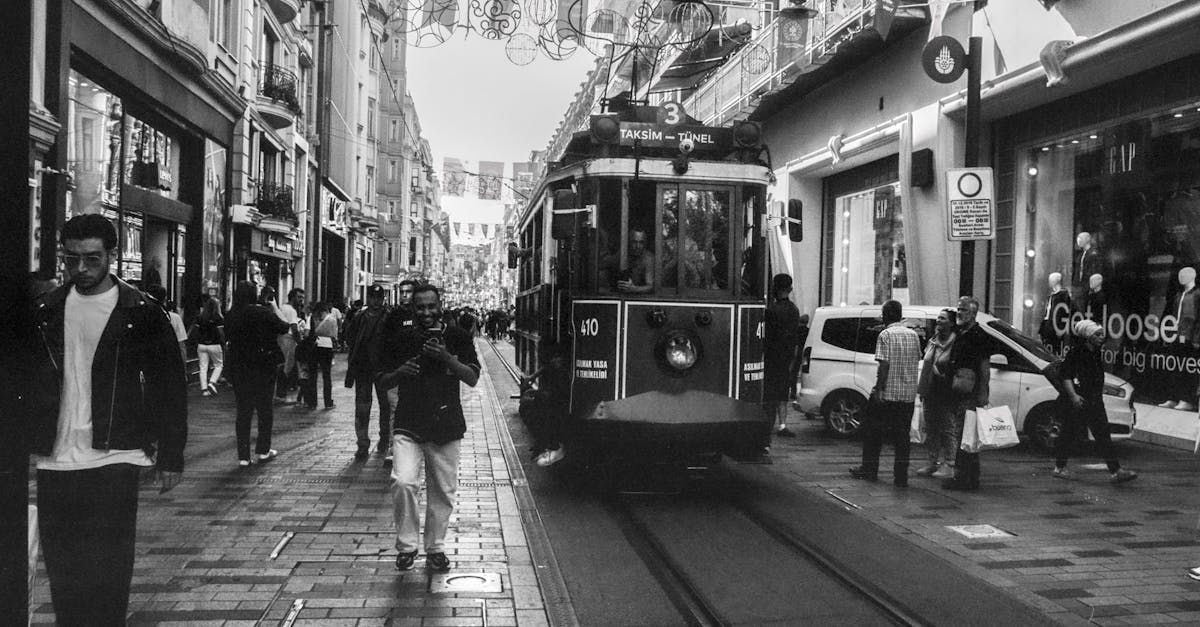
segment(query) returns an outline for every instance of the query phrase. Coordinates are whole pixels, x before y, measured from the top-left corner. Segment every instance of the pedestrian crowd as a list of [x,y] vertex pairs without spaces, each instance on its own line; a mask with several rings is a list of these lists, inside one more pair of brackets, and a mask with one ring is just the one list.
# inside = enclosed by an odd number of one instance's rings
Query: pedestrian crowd
[[[111,274],[117,251],[117,231],[108,219],[92,213],[68,219],[60,232],[67,283],[37,298],[29,335],[29,381],[22,399],[29,411],[37,472],[38,527],[56,616],[61,625],[124,624],[134,563],[140,469],[154,467],[163,493],[181,481],[187,435],[188,344],[197,347],[200,397],[218,396],[222,380],[233,383],[237,469],[268,462],[279,454],[271,445],[275,401],[293,399],[299,409],[316,409],[319,381],[325,409],[333,408],[331,367],[338,350],[346,351],[345,387],[354,389],[355,461],[369,459],[372,446],[390,467],[398,570],[412,570],[422,549],[429,570],[450,570],[445,541],[455,502],[460,449],[466,430],[460,385],[476,386],[481,368],[473,340],[483,332],[494,341],[507,335],[513,310],[446,309],[438,287],[406,279],[398,286],[399,302],[389,307],[383,286],[367,288],[365,303],[308,303],[304,290],[292,289],[281,306],[273,289],[246,280],[236,283],[228,312],[209,294],[188,329],[160,284],[139,289]],[[908,486],[912,425],[926,433],[927,462],[915,474],[943,479],[946,490],[978,490],[981,474],[979,449],[965,446],[975,416],[989,407],[990,356],[975,319],[980,303],[969,295],[938,315],[935,332],[922,350],[917,332],[904,324],[902,303],[891,299],[882,306],[883,328],[876,343],[877,376],[865,414],[861,464],[849,471],[854,480],[877,481],[884,442],[894,447],[893,484]],[[1103,401],[1102,328],[1087,319],[1074,324],[1074,345],[1046,371],[1059,388],[1063,422],[1054,452],[1053,477],[1069,478],[1070,446],[1084,430],[1090,430],[1116,484],[1138,476],[1120,466],[1111,443]],[[774,275],[764,319],[764,432],[788,438],[788,402],[794,395],[808,322],[791,300],[792,277]],[[545,342],[540,347],[542,368],[522,383],[521,415],[533,435],[536,464],[546,467],[561,460],[570,389],[569,347]],[[426,493],[423,534],[418,495]],[[257,415],[257,433],[251,449],[251,426]],[[378,403],[376,429],[370,428],[374,405]]]
[[[66,281],[37,297],[24,341],[30,367],[21,375],[18,400],[29,412],[37,477],[38,532],[59,625],[117,625],[125,623],[134,563],[140,469],[154,468],[162,493],[172,489],[181,481],[188,427],[188,346],[193,345],[199,362],[198,383],[201,398],[219,395],[222,384],[231,384],[235,400],[236,461],[238,469],[270,461],[279,453],[272,446],[274,405],[294,393],[297,408],[315,409],[319,376],[325,408],[333,408],[331,368],[336,350],[347,351],[346,387],[355,388],[356,461],[370,456],[372,404],[380,404],[375,449],[391,465],[392,499],[396,527],[397,569],[411,569],[421,548],[431,571],[451,569],[444,545],[456,494],[460,444],[467,428],[460,397],[460,383],[475,386],[481,369],[473,342],[483,326],[495,338],[507,330],[494,311],[483,317],[471,309],[443,310],[439,288],[409,280],[399,284],[400,303],[386,307],[384,287],[370,286],[365,304],[356,302],[346,312],[338,303],[306,303],[305,291],[293,288],[281,306],[273,289],[244,280],[237,283],[227,312],[213,293],[204,298],[188,328],[159,282],[142,281],[140,288],[113,275],[119,236],[111,221],[95,213],[70,218],[60,230]],[[424,482],[427,501],[423,536],[417,502]],[[251,449],[251,426],[257,415],[257,433]]]

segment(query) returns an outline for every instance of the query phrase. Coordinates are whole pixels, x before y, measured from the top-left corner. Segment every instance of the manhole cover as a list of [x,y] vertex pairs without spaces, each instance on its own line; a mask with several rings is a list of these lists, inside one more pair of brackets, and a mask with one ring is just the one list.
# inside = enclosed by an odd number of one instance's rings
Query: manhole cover
[[987,524],[973,525],[947,526],[950,530],[972,539],[982,538],[1012,537],[1016,535]]
[[431,576],[429,590],[433,593],[497,593],[502,592],[502,583],[499,573],[448,573]]

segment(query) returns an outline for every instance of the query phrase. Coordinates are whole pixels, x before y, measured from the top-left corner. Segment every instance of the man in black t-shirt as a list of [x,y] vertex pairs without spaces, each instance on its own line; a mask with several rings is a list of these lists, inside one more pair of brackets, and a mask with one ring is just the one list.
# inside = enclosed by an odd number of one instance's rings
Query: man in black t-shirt
[[418,500],[422,460],[427,474],[427,502],[424,540],[428,568],[435,571],[449,571],[450,563],[445,554],[444,541],[454,504],[460,446],[466,427],[460,396],[460,382],[473,387],[479,381],[480,365],[471,334],[463,329],[443,324],[440,291],[431,284],[415,288],[413,296],[414,325],[402,329],[397,340],[397,350],[382,356],[386,363],[379,382],[384,388],[397,386],[398,408],[393,420],[393,493],[398,555],[396,565],[399,570],[412,570],[418,552],[419,522]]

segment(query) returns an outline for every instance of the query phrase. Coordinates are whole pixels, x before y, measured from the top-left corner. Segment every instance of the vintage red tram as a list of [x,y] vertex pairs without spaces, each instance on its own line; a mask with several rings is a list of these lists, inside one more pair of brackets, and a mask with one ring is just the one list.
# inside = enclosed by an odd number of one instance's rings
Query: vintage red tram
[[526,374],[537,370],[550,351],[562,351],[571,370],[568,448],[612,453],[651,453],[682,458],[719,453],[746,455],[760,452],[770,427],[762,406],[764,297],[766,280],[766,196],[770,173],[756,123],[721,128],[700,126],[673,111],[637,106],[618,114],[592,116],[590,129],[575,134],[561,162],[552,165],[519,217],[519,240],[510,245],[510,265],[519,268],[515,338],[517,364]]

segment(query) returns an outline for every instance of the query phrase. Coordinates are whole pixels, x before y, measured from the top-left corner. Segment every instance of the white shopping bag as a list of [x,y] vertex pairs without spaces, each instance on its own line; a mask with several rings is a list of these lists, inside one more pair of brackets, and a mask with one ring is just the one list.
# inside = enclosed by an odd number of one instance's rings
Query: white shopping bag
[[962,431],[962,437],[960,445],[961,450],[970,453],[978,453],[981,449],[978,431],[978,422],[977,411],[968,409],[965,413],[964,423]]
[[910,435],[909,433],[910,442],[920,444],[924,443],[926,439],[925,420],[923,408],[923,404],[918,400],[914,406],[914,410],[910,425]]
[[1019,437],[1016,431],[1015,422],[1010,409],[1006,406],[987,407],[977,408],[977,432],[981,450],[987,450],[1007,448],[1019,444]]
[[28,583],[28,600],[29,616],[32,621],[34,604],[34,594],[36,586],[36,577],[38,557],[40,550],[40,536],[38,526],[37,507],[31,504],[28,508],[28,569],[27,573]]

